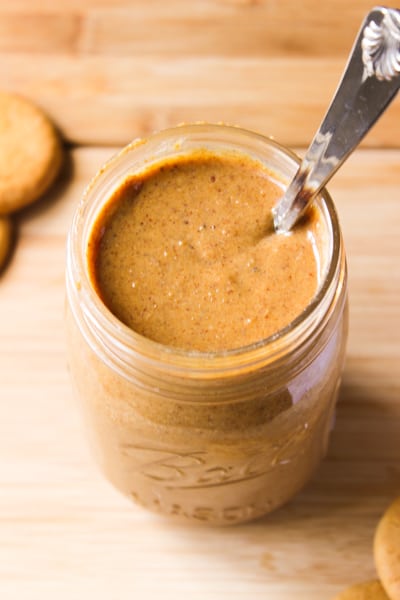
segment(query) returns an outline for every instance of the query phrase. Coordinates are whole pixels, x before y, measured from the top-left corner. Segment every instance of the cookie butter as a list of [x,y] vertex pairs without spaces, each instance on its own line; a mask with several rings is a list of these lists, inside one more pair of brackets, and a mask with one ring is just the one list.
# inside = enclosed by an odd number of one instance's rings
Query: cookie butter
[[298,316],[315,295],[318,283],[318,228],[320,224],[315,210],[289,235],[277,235],[273,229],[271,209],[282,194],[282,186],[261,163],[243,154],[233,153],[216,154],[205,150],[198,151],[156,164],[140,175],[132,175],[123,182],[104,207],[94,227],[89,244],[89,261],[93,283],[104,302],[119,319],[140,334],[160,343],[190,350],[215,351],[241,347],[268,337],[286,326]]
[[273,233],[270,210],[297,169],[297,157],[267,138],[233,127],[196,125],[167,130],[126,148],[103,167],[88,188],[76,212],[67,244],[67,341],[70,372],[97,459],[107,478],[128,497],[148,509],[185,521],[218,524],[236,523],[259,517],[286,502],[306,483],[326,452],[343,363],[346,334],[346,266],[341,234],[332,201],[325,191],[317,198],[314,209],[290,236]]

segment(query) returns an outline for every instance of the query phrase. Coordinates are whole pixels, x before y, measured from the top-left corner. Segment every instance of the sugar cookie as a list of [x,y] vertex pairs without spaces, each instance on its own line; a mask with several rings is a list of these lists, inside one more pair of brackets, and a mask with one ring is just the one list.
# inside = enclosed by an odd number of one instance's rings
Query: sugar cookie
[[380,582],[376,580],[370,581],[354,585],[348,588],[336,596],[334,600],[390,600],[382,586]]
[[12,235],[11,234],[12,229],[11,222],[10,218],[6,216],[0,216],[0,273],[4,265],[8,256],[10,250],[11,242]]
[[31,203],[44,193],[53,181],[59,170],[62,160],[61,143],[53,126],[45,114],[37,107],[27,100],[16,95],[0,92],[0,215],[11,213]]
[[379,523],[376,530],[374,542],[374,555],[376,568],[380,579],[387,593],[392,600],[400,600],[400,497],[392,503],[384,514]]

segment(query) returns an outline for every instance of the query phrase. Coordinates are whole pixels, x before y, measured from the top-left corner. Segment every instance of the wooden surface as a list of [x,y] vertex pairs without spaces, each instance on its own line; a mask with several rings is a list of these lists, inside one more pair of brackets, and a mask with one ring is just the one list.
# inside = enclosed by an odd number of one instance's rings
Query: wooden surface
[[0,282],[0,600],[165,599],[328,600],[349,583],[373,577],[372,538],[378,517],[400,490],[400,101],[394,103],[357,153],[351,157],[329,186],[340,213],[347,248],[350,276],[350,334],[344,379],[328,456],[309,486],[287,506],[259,522],[235,528],[208,530],[175,525],[130,504],[103,480],[89,456],[80,419],[73,400],[65,364],[63,323],[65,238],[71,216],[86,183],[117,146],[157,128],[188,120],[230,121],[272,135],[292,146],[305,147],[318,125],[369,2],[320,1],[171,0],[167,2],[122,0],[0,0],[0,88],[21,92],[45,107],[68,142],[66,165],[57,185],[41,202],[17,215],[18,239],[12,258]]

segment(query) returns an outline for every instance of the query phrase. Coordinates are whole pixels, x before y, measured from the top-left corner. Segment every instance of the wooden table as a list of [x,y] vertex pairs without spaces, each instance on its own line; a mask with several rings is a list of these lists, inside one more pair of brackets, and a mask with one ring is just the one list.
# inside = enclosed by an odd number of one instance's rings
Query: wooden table
[[349,48],[370,3],[362,0],[313,1],[187,0],[0,0],[0,88],[25,94],[42,106],[58,125],[66,143],[66,165],[58,183],[43,200],[17,215],[18,239],[12,258],[0,282],[0,600],[175,599],[327,600],[350,583],[374,577],[372,538],[378,517],[400,489],[400,101],[394,103],[358,151],[338,173],[330,187],[340,214],[347,247],[350,276],[351,325],[344,379],[328,456],[309,486],[287,506],[259,522],[235,528],[209,530],[177,525],[133,506],[103,481],[89,455],[79,415],[74,404],[65,363],[63,321],[65,236],[75,207],[88,180],[117,147],[150,131],[183,121],[230,121],[260,131],[302,151],[318,126],[344,65]]

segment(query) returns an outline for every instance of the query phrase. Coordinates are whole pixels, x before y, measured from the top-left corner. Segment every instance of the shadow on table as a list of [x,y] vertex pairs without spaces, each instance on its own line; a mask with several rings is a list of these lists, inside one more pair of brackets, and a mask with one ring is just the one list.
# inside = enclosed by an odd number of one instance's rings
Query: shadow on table
[[55,180],[50,187],[41,197],[31,204],[19,211],[16,215],[18,222],[22,222],[36,216],[38,216],[47,210],[62,197],[66,190],[73,180],[75,172],[75,167],[70,147],[66,145],[63,152],[63,162],[59,172]]

